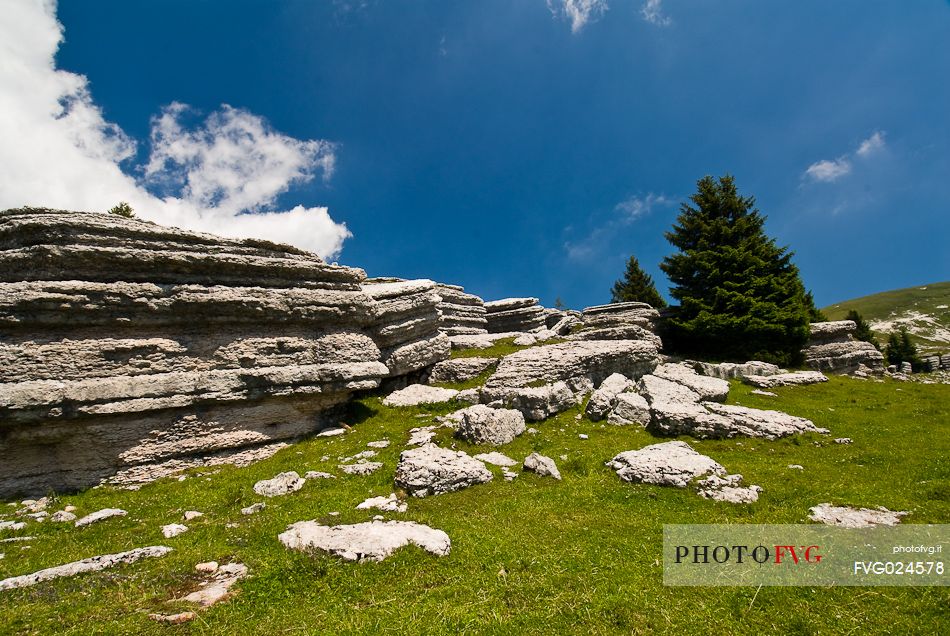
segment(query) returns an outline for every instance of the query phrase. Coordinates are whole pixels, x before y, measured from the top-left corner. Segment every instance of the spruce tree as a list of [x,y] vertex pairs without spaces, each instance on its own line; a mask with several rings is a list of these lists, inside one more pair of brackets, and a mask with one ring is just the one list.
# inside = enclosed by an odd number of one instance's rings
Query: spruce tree
[[629,256],[624,277],[614,283],[612,290],[612,303],[631,302],[635,301],[647,303],[656,308],[666,307],[666,302],[658,292],[650,275],[644,272],[635,256]]
[[869,325],[863,318],[860,313],[855,310],[849,310],[845,319],[855,322],[857,327],[854,336],[857,340],[868,342],[872,344],[880,351],[880,346]]
[[915,370],[919,369],[922,365],[920,358],[918,356],[916,345],[911,341],[910,336],[906,327],[901,327],[898,332],[891,332],[889,336],[885,355],[889,364],[900,366],[902,362],[909,362]]
[[808,326],[814,307],[801,281],[797,267],[791,261],[792,254],[764,234],[764,216],[756,209],[754,198],[739,196],[733,177],[726,175],[717,181],[708,176],[698,181],[698,191],[681,208],[676,223],[666,237],[680,252],[664,259],[661,267],[673,284],[671,295],[681,303],[669,322],[669,347],[680,352],[720,359],[744,360],[761,359],[785,365],[798,364],[809,334]]

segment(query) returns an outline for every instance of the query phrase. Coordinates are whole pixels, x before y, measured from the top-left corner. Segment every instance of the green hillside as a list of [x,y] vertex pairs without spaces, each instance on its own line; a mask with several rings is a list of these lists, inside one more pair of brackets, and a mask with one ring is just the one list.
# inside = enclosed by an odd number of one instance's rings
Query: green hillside
[[922,353],[950,353],[950,281],[883,292],[834,304],[821,309],[830,320],[844,319],[849,310],[855,309],[870,323],[872,328],[882,339],[901,326],[906,326],[916,342]]

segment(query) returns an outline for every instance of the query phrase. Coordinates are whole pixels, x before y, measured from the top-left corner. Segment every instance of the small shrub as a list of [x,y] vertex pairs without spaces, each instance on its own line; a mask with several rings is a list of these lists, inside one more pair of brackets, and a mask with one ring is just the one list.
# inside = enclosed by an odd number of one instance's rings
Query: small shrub
[[123,201],[108,210],[108,213],[126,218],[135,218],[135,214],[129,203]]

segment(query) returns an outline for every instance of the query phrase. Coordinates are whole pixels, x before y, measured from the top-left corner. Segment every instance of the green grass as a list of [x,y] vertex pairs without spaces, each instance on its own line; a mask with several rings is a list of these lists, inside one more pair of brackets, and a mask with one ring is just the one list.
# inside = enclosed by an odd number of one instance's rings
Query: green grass
[[[187,480],[166,479],[133,492],[101,488],[60,498],[53,510],[72,502],[83,514],[106,506],[124,507],[130,515],[78,530],[70,524],[32,524],[18,534],[36,535],[30,548],[0,543],[0,579],[85,557],[154,543],[176,548],[168,557],[1,594],[0,634],[254,634],[471,633],[507,634],[792,633],[801,634],[948,633],[950,594],[946,588],[667,588],[662,586],[661,540],[663,523],[802,523],[810,506],[826,501],[912,511],[905,523],[948,523],[950,509],[950,386],[832,378],[827,384],[775,389],[778,397],[753,396],[747,387],[734,383],[730,403],[778,409],[809,418],[833,433],[767,442],[762,440],[686,441],[764,490],[757,504],[738,506],[705,500],[690,491],[623,483],[603,463],[617,453],[659,441],[638,427],[613,427],[576,419],[578,408],[536,425],[540,434],[523,436],[499,450],[519,460],[533,450],[555,458],[564,478],[561,482],[525,473],[509,484],[498,473],[491,483],[436,497],[410,500],[409,513],[386,516],[417,521],[445,530],[452,539],[452,554],[440,559],[415,548],[404,548],[382,563],[351,564],[323,555],[310,556],[284,549],[275,538],[289,523],[310,518],[339,524],[370,520],[376,512],[354,510],[365,497],[390,494],[395,463],[411,428],[455,407],[389,409],[372,397],[355,402],[348,420],[359,422],[347,436],[307,439],[250,468],[191,471]],[[168,601],[194,588],[193,565],[209,560],[245,562],[252,572],[235,597],[182,626],[163,626],[148,620],[147,613],[185,607]],[[393,444],[379,454],[386,466],[375,475],[311,481],[295,494],[269,500],[265,511],[246,518],[238,510],[261,499],[252,492],[253,483],[285,470],[336,470],[337,457],[364,450],[366,442],[386,438]],[[178,521],[187,508],[206,513],[175,539],[162,539],[159,526]],[[835,445],[829,437],[853,437],[853,445]],[[458,441],[456,447],[472,452],[480,450]],[[789,471],[787,464],[801,464],[805,471]],[[440,442],[452,443],[444,430]]]
[[[830,305],[821,310],[829,320],[841,320],[845,318],[849,310],[856,310],[868,322],[892,320],[910,311],[918,312],[933,317],[938,325],[945,331],[950,330],[950,282],[942,282],[883,292]],[[950,342],[945,338],[933,338],[933,326],[916,320],[910,327],[912,338],[918,346],[926,351],[937,352],[950,352]],[[877,334],[883,345],[886,340],[887,334],[879,331]]]
[[451,359],[474,357],[492,357],[499,358],[530,347],[526,346],[514,345],[515,337],[496,340],[492,347],[484,349],[469,349],[453,350],[451,353]]

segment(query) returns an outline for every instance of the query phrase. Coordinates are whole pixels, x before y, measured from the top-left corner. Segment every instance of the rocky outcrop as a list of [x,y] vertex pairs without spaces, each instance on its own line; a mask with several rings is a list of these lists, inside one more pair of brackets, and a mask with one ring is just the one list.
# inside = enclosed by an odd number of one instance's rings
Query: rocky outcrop
[[695,369],[700,374],[725,380],[749,376],[766,376],[777,375],[785,372],[775,364],[758,361],[750,361],[743,363],[724,362],[720,363],[698,362],[691,361],[687,363]]
[[566,382],[560,381],[555,383],[534,387],[484,387],[477,393],[480,402],[496,408],[504,408],[518,410],[527,421],[540,421],[571,408],[579,402],[582,396],[574,392]]
[[546,327],[544,309],[538,305],[538,298],[508,298],[484,303],[488,325],[487,328],[490,333],[519,332],[528,332],[542,329]]
[[362,270],[327,264],[311,253],[265,241],[225,239],[112,215],[37,209],[0,211],[0,457],[0,496],[80,488],[105,480],[132,485],[196,465],[258,457],[281,442],[318,430],[331,423],[330,408],[345,402],[354,391],[374,388],[393,371],[384,365],[376,342],[377,302],[361,290]]
[[560,481],[562,478],[554,460],[549,457],[536,453],[532,453],[524,459],[523,466],[525,470],[536,473],[540,476],[549,476]]
[[541,384],[551,384],[564,379],[570,385],[582,380],[597,386],[613,373],[618,373],[634,379],[652,371],[660,360],[655,346],[647,341],[605,340],[570,342],[539,346],[513,353],[503,358],[495,372],[486,382],[486,387],[523,387]]
[[722,465],[696,451],[687,443],[679,441],[670,441],[647,446],[638,450],[622,452],[606,463],[608,467],[614,470],[623,481],[670,486],[685,488],[693,479],[708,475],[723,475],[727,472]]
[[438,283],[436,290],[441,299],[437,306],[440,313],[439,328],[441,332],[449,336],[483,334],[487,333],[488,325],[484,300],[476,295],[465,293],[463,287]]
[[484,444],[499,446],[509,443],[525,431],[525,419],[521,412],[513,409],[492,408],[479,404],[462,409],[451,414],[447,417],[457,422],[455,436],[474,444]]
[[589,307],[584,309],[581,316],[584,328],[570,335],[571,340],[646,340],[652,342],[659,350],[662,346],[661,340],[656,334],[656,325],[660,314],[648,304],[637,302],[625,302]]
[[585,410],[586,416],[592,421],[599,421],[605,418],[617,404],[617,396],[625,391],[634,387],[633,381],[619,373],[614,373],[607,377],[592,394]]
[[407,376],[423,370],[449,357],[452,347],[447,336],[440,332],[440,315],[438,307],[441,301],[435,283],[429,280],[418,280],[383,282],[390,279],[371,279],[361,286],[363,291],[375,301],[374,316],[371,333],[380,350],[381,360],[388,368],[387,377]]
[[496,358],[468,357],[447,360],[437,363],[432,369],[428,379],[429,383],[458,383],[467,381],[475,378],[497,364]]
[[863,365],[873,372],[882,373],[884,368],[884,355],[870,343],[857,340],[854,336],[857,326],[852,320],[815,323],[810,324],[810,339],[804,351],[806,365],[813,370],[844,374],[854,373]]

